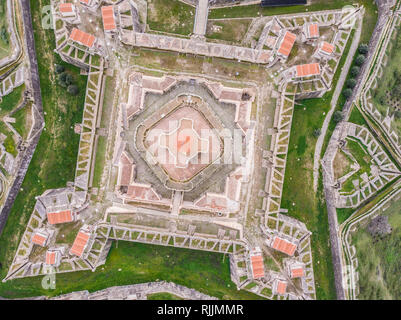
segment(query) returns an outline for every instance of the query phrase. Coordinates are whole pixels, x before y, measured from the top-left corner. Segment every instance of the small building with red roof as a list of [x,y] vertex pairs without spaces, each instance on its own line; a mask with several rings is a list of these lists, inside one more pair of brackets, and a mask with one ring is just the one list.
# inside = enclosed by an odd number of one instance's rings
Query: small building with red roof
[[277,52],[277,54],[281,57],[285,59],[287,59],[289,56],[295,43],[296,37],[297,36],[289,31],[285,31],[284,35],[283,36],[279,42],[279,46]]
[[85,46],[89,48],[93,48],[96,42],[96,37],[81,30],[74,27],[69,37],[69,39],[81,45]]
[[325,41],[324,41],[319,44],[318,49],[317,51],[318,55],[323,56],[330,56],[334,53],[335,47],[334,45]]
[[263,257],[262,253],[259,247],[257,247],[252,251],[250,253],[250,263],[252,274],[253,279],[257,279],[262,278],[265,276],[264,264]]
[[71,210],[67,210],[53,211],[47,212],[47,215],[48,223],[52,225],[58,224],[71,222],[75,221],[75,217],[76,217],[75,213]]
[[49,249],[46,253],[46,265],[57,267],[59,266],[61,262],[61,258],[62,254],[60,250],[54,249]]
[[106,32],[111,32],[116,31],[117,28],[115,16],[114,7],[115,6],[112,5],[108,6],[104,6],[101,8],[103,25],[105,33]]
[[297,246],[296,244],[285,239],[277,236],[273,236],[271,240],[266,241],[266,244],[276,250],[286,254],[290,256],[293,256],[296,250]]
[[273,283],[273,294],[283,295],[286,293],[287,287],[287,281],[280,279],[276,279]]
[[321,74],[320,66],[319,63],[309,63],[311,64],[307,64],[299,65],[295,66],[295,73],[294,77],[297,78],[302,78],[314,76],[317,76]]
[[294,260],[287,260],[286,263],[288,275],[293,279],[294,278],[300,278],[305,276],[305,264],[301,262]]
[[88,227],[84,227],[80,229],[69,252],[70,252],[71,255],[75,255],[79,257],[82,257],[84,252],[88,245],[91,235],[91,233]]
[[33,244],[38,245],[44,247],[47,245],[50,237],[50,234],[47,232],[43,230],[39,230],[41,231],[37,231],[33,234],[32,239],[31,238]]
[[319,25],[316,23],[312,23],[308,24],[305,24],[303,28],[303,32],[304,36],[307,41],[314,40],[318,39],[320,35],[319,30]]
[[75,18],[77,17],[77,13],[76,6],[72,3],[60,3],[58,8],[60,13],[63,18]]

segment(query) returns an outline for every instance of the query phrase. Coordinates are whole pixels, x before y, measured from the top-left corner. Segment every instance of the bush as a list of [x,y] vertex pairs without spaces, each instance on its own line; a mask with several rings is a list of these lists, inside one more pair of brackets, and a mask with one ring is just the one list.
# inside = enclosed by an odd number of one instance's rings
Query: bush
[[313,134],[317,139],[321,134],[321,129],[317,128],[319,129],[315,129],[313,132]]
[[338,123],[343,120],[343,115],[341,111],[336,111],[333,116],[333,121],[336,123]]
[[64,72],[65,70],[64,66],[57,64],[56,63],[55,70],[57,74],[59,74]]
[[354,78],[351,78],[346,81],[346,85],[348,88],[352,88],[351,89],[355,87],[357,82],[356,81]]
[[67,89],[68,93],[74,96],[76,96],[78,94],[79,90],[77,86],[75,85],[69,85]]
[[342,91],[344,92],[342,92],[345,98],[347,98],[347,99],[351,97],[353,93],[353,90],[349,88],[346,89]]
[[364,63],[366,58],[365,57],[364,55],[358,55],[355,60],[355,64],[358,66],[364,65],[362,64]]
[[73,83],[73,77],[69,74],[67,74],[66,77],[65,81],[67,85],[72,85]]
[[360,67],[356,66],[355,66],[351,68],[351,75],[354,77],[358,76],[358,75],[360,71]]
[[358,49],[359,53],[365,55],[368,53],[369,49],[368,45],[366,44],[361,44]]

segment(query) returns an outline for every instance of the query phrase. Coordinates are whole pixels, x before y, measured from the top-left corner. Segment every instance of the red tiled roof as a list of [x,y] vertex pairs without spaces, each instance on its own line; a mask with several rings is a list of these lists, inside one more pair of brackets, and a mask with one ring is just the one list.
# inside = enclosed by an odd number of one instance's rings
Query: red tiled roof
[[264,277],[264,268],[263,257],[260,255],[251,256],[251,262],[252,266],[253,278],[255,279],[259,278]]
[[287,57],[288,57],[290,53],[295,42],[296,36],[296,35],[288,31],[287,31],[284,36],[279,49],[278,52],[283,55]]
[[320,73],[320,65],[317,63],[314,63],[310,64],[296,65],[296,77],[303,77],[315,75],[319,75]]
[[90,237],[90,235],[81,231],[79,231],[77,237],[76,237],[72,246],[70,250],[70,253],[79,256],[77,257],[81,257]]
[[60,12],[64,13],[68,13],[73,12],[73,4],[71,3],[61,3],[60,5],[59,3],[59,8]]
[[309,33],[309,37],[312,38],[319,37],[319,28],[318,24],[310,24],[308,27]]
[[55,224],[64,223],[70,222],[73,221],[73,216],[71,210],[65,210],[63,211],[55,212],[51,212],[47,213],[47,218],[49,223],[53,225]]
[[291,256],[293,255],[296,249],[296,245],[286,240],[276,237],[273,242],[272,248]]
[[277,293],[281,295],[285,294],[287,286],[287,283],[283,281],[278,280],[277,284],[277,288],[276,289]]
[[333,53],[335,47],[334,45],[329,43],[325,41],[324,41],[321,46],[321,50],[325,52],[326,53],[330,54]]
[[46,264],[49,265],[54,265],[56,262],[56,252],[52,251],[47,251],[46,254]]
[[116,29],[116,26],[114,12],[114,8],[111,4],[110,6],[104,6],[101,8],[102,14],[103,23],[104,27],[104,30],[108,31]]
[[39,245],[43,247],[45,244],[47,240],[47,237],[45,237],[42,235],[37,233],[36,232],[32,238],[32,242],[37,245]]
[[304,275],[304,269],[302,267],[299,267],[291,269],[291,278],[296,278],[305,276]]
[[79,43],[90,48],[91,47],[92,47],[96,39],[94,36],[76,28],[74,28],[71,33],[69,38],[74,41]]

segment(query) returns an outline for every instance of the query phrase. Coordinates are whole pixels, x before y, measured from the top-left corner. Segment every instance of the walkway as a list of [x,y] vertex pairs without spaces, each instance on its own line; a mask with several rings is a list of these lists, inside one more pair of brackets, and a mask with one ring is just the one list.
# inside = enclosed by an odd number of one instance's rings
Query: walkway
[[196,14],[195,18],[193,34],[200,36],[204,36],[206,34],[206,30],[208,17],[208,0],[199,0],[196,10]]

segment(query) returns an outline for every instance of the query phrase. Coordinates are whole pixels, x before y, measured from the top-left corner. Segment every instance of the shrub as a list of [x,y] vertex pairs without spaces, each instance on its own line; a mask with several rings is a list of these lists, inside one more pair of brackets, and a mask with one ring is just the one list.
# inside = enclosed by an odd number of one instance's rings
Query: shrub
[[346,81],[346,86],[349,88],[353,88],[355,87],[357,82],[356,81],[354,78],[351,78]]
[[65,70],[64,66],[57,64],[56,63],[55,70],[57,74],[59,74],[64,72]]
[[355,66],[351,68],[351,75],[354,77],[358,76],[358,75],[360,71],[360,67],[356,66]]
[[360,66],[364,63],[366,58],[365,57],[364,55],[358,55],[355,60],[355,64],[358,66]]
[[353,90],[349,88],[346,89],[342,91],[344,92],[342,92],[345,98],[347,98],[347,99],[351,97],[353,92]]
[[335,112],[333,116],[333,121],[336,123],[338,123],[343,120],[343,116],[342,112],[338,110],[338,111]]
[[365,55],[368,53],[369,49],[368,45],[366,44],[361,44],[358,49],[359,53]]
[[68,93],[74,96],[76,96],[78,94],[79,90],[77,86],[75,85],[69,85],[67,89]]
[[313,134],[317,139],[321,134],[321,130],[319,127],[317,130],[316,128],[313,132]]

